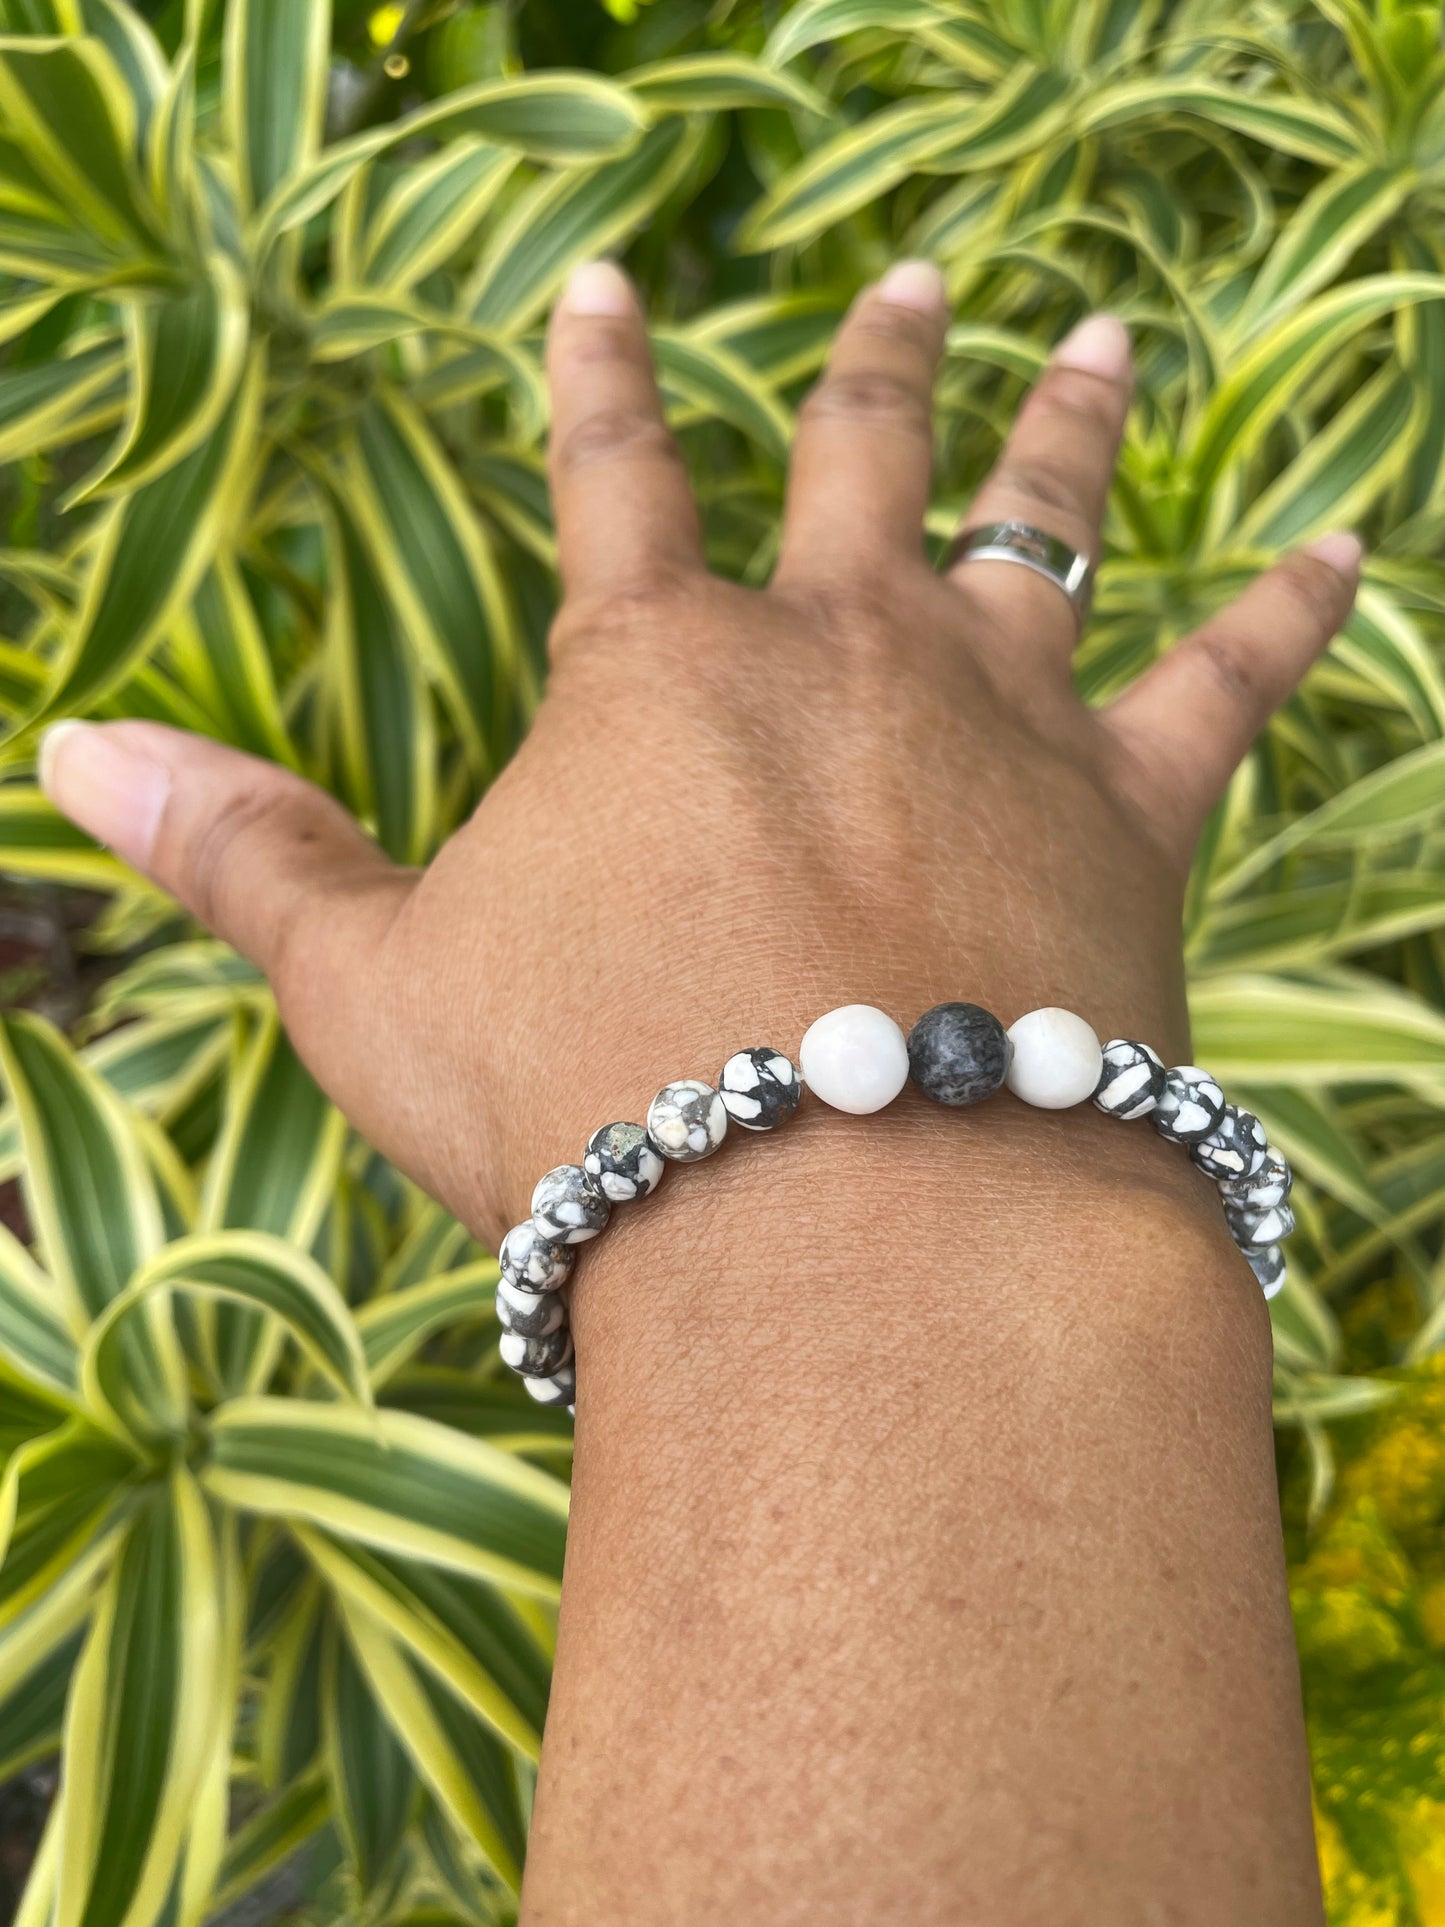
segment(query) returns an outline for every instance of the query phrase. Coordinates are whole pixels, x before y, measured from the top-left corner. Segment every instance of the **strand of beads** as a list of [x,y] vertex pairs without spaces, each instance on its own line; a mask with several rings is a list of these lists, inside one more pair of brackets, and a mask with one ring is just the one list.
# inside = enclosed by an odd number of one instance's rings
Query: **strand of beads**
[[501,1246],[496,1311],[503,1330],[499,1348],[504,1362],[523,1377],[528,1393],[541,1404],[574,1406],[576,1383],[573,1343],[562,1289],[573,1273],[577,1246],[598,1236],[608,1223],[613,1207],[639,1200],[657,1189],[670,1162],[691,1164],[712,1155],[723,1142],[730,1122],[747,1131],[768,1131],[786,1122],[797,1107],[803,1085],[797,1069],[783,1053],[763,1046],[732,1054],[721,1069],[715,1087],[693,1078],[668,1083],[652,1101],[645,1125],[615,1121],[592,1133],[580,1163],[556,1167],[541,1179],[533,1194],[530,1218],[509,1231]]

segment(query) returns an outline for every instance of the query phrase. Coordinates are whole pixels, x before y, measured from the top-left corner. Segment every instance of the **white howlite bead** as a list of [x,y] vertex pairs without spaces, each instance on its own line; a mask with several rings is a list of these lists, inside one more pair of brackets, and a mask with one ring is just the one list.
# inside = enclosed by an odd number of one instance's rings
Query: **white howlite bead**
[[910,1074],[906,1035],[895,1021],[882,1010],[860,1003],[834,1009],[815,1020],[803,1037],[799,1057],[803,1081],[816,1097],[831,1107],[850,1114],[865,1115],[881,1110],[900,1094]]
[[1094,1029],[1078,1015],[1059,1007],[1046,1007],[1024,1014],[1007,1032],[1014,1051],[1005,1079],[1008,1088],[1024,1101],[1041,1108],[1066,1108],[1092,1098],[1101,1081],[1103,1050]]

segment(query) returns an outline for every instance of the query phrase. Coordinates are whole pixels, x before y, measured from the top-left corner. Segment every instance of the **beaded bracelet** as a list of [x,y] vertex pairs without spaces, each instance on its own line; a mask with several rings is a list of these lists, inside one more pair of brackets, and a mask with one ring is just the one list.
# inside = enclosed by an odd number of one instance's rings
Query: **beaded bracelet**
[[1216,1079],[1193,1065],[1168,1068],[1149,1046],[1119,1038],[1103,1046],[1086,1020],[1060,1007],[1032,1010],[1008,1028],[977,1004],[952,1002],[927,1010],[907,1035],[885,1012],[868,1005],[846,1005],[815,1020],[802,1039],[798,1063],[768,1046],[742,1050],[727,1058],[714,1085],[688,1078],[665,1085],[648,1108],[646,1124],[611,1122],[591,1136],[580,1164],[564,1164],[547,1173],[535,1188],[529,1219],[508,1232],[501,1248],[496,1310],[503,1329],[500,1353],[540,1404],[575,1406],[576,1367],[562,1287],[573,1270],[576,1247],[602,1232],[614,1208],[655,1191],[669,1163],[697,1163],[720,1148],[730,1123],[754,1133],[776,1129],[794,1114],[805,1086],[830,1107],[857,1115],[882,1110],[911,1079],[929,1097],[950,1108],[978,1103],[1005,1085],[1024,1102],[1057,1110],[1091,1099],[1100,1111],[1126,1121],[1149,1116],[1161,1137],[1186,1147],[1195,1164],[1218,1184],[1229,1228],[1268,1300],[1286,1282],[1281,1242],[1294,1229],[1290,1169],[1254,1115],[1227,1103]]

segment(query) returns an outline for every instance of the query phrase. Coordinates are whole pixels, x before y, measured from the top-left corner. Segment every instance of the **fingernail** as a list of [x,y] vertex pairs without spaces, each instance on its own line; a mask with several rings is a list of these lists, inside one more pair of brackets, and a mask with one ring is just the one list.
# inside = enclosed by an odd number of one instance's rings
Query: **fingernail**
[[1358,579],[1365,552],[1365,545],[1353,531],[1332,531],[1316,538],[1304,546],[1304,553],[1322,561],[1348,581],[1353,582]]
[[1130,374],[1132,364],[1130,338],[1124,325],[1115,314],[1101,313],[1089,316],[1075,326],[1054,349],[1052,359],[1054,365],[1080,370],[1114,382]]
[[636,312],[636,299],[630,280],[614,262],[598,260],[581,264],[573,270],[567,281],[561,303],[570,314],[585,316],[627,316]]
[[49,727],[40,740],[36,769],[42,789],[58,810],[138,869],[148,866],[170,788],[170,772],[161,764],[104,727],[68,719]]
[[933,262],[922,259],[911,259],[896,263],[882,278],[875,289],[878,297],[892,304],[913,309],[934,316],[947,308],[946,286],[942,273]]

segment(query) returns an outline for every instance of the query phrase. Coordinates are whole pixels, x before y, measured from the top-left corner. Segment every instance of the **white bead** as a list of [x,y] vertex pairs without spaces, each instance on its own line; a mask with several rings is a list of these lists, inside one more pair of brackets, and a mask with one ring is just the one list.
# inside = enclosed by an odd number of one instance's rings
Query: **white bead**
[[1025,1014],[1006,1033],[1015,1048],[1004,1082],[1016,1096],[1037,1107],[1054,1109],[1072,1106],[1092,1097],[1100,1081],[1103,1056],[1097,1033],[1079,1016],[1059,1007],[1046,1007]]
[[799,1059],[804,1083],[821,1101],[841,1111],[861,1115],[879,1111],[899,1095],[909,1076],[909,1063],[905,1033],[885,1012],[869,1005],[855,1004],[828,1011],[811,1025],[802,1039]]

